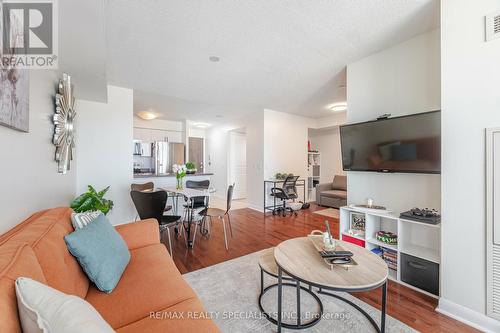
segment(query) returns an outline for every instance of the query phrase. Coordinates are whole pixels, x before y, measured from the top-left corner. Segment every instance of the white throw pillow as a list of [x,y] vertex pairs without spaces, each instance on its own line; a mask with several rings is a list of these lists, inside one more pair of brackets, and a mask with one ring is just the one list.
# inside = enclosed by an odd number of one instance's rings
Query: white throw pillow
[[71,218],[72,224],[75,230],[81,229],[85,227],[90,223],[99,217],[102,213],[101,211],[87,211],[89,212],[77,213],[72,213]]
[[18,304],[18,310],[21,322],[23,333],[43,332],[44,333],[84,333],[88,332],[101,333],[115,332],[110,326],[92,306],[84,300],[74,295],[68,295],[48,286],[28,278],[21,277],[16,279],[15,285]]

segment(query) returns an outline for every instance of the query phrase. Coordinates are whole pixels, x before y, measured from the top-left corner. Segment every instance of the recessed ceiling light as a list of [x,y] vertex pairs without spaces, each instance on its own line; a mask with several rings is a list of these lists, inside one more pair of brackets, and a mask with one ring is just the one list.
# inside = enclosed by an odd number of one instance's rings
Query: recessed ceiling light
[[152,120],[157,118],[158,116],[158,115],[150,111],[141,111],[137,113],[137,116],[144,120]]
[[223,116],[221,115],[217,115],[214,117],[219,118],[223,118]]
[[347,109],[347,104],[346,102],[342,102],[340,103],[336,103],[330,106],[329,109],[333,112],[339,112],[346,111]]
[[211,126],[210,124],[201,122],[196,122],[198,123],[193,123],[193,127],[194,126],[198,128],[203,129],[207,128]]
[[220,61],[220,57],[216,56],[210,56],[209,59],[211,62],[218,62]]

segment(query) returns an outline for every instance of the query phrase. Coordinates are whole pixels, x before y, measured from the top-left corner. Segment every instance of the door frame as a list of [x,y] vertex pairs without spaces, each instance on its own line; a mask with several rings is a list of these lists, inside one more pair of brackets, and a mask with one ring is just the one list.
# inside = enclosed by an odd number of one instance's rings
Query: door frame
[[[246,130],[245,128],[238,128],[240,129],[236,129],[229,131],[229,134],[227,138],[227,147],[230,149],[227,149],[227,187],[232,184],[231,182],[232,178],[231,157],[232,146],[231,141],[231,135],[237,135],[241,136],[245,138],[245,159],[246,161],[247,144],[247,140],[246,142],[247,137]],[[248,189],[248,184],[247,184],[244,195],[241,199],[247,199],[247,193],[248,195],[247,187]],[[245,182],[247,182],[247,180],[248,176],[246,176]],[[245,168],[247,169],[246,165]],[[248,165],[248,163],[245,164]],[[241,132],[244,131],[243,133]]]

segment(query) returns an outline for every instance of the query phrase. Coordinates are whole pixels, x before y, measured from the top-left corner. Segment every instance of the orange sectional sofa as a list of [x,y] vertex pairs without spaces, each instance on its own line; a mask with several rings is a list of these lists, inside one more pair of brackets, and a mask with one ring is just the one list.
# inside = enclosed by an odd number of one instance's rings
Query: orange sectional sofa
[[220,332],[214,322],[205,315],[203,306],[192,289],[183,279],[168,253],[164,245],[160,243],[158,223],[153,219],[117,226],[116,230],[121,234],[128,246],[131,254],[131,259],[116,289],[110,294],[103,293],[90,283],[77,261],[68,251],[63,237],[73,231],[70,219],[72,210],[68,208],[55,208],[36,213],[22,223],[0,236],[0,332],[21,332],[14,283],[18,276],[28,277],[48,285],[65,293],[78,296],[88,301],[117,332]]

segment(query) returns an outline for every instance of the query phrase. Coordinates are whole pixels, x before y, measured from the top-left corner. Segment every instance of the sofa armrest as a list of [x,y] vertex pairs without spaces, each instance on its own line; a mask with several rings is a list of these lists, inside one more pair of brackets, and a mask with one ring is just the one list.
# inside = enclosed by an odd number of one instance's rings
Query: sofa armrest
[[158,223],[156,219],[148,219],[120,225],[115,227],[118,232],[122,237],[130,250],[160,243],[160,238],[159,227]]
[[333,183],[322,183],[324,184],[320,184],[316,185],[315,190],[316,188],[316,203],[319,205],[321,205],[321,192],[328,190],[331,190],[332,188]]

